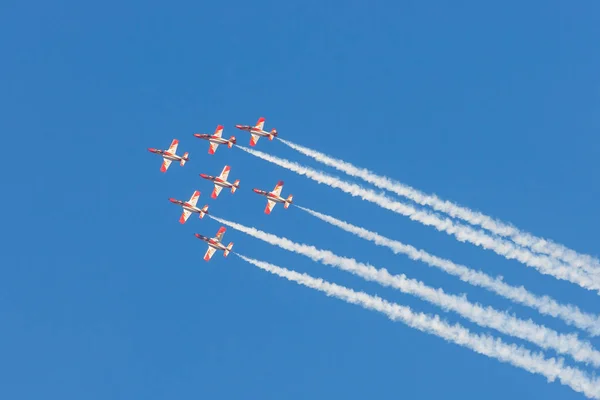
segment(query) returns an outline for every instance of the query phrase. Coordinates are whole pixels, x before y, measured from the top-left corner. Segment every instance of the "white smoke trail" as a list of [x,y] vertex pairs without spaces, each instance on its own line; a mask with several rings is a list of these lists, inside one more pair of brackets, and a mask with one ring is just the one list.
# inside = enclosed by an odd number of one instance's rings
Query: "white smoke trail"
[[532,253],[528,250],[516,247],[512,242],[489,236],[485,232],[475,230],[470,227],[456,223],[448,218],[443,219],[438,215],[422,210],[418,210],[411,206],[392,199],[384,195],[312,169],[282,158],[237,145],[235,146],[248,153],[316,181],[341,190],[351,195],[376,204],[381,207],[408,217],[425,225],[432,226],[439,230],[454,236],[460,241],[466,241],[481,247],[491,250],[508,259],[515,259],[530,267],[537,269],[540,273],[550,275],[556,278],[574,283],[588,290],[596,290],[600,295],[600,280],[594,280],[582,270],[572,268],[545,256],[539,256]]
[[404,274],[392,275],[385,269],[379,269],[367,264],[360,263],[353,259],[338,256],[329,251],[318,249],[312,246],[297,243],[253,228],[212,216],[213,220],[271,244],[307,257],[323,264],[333,266],[352,273],[367,280],[376,282],[384,286],[390,286],[408,294],[413,295],[447,310],[451,310],[479,325],[485,327],[490,327],[506,334],[529,341],[545,349],[551,348],[562,354],[568,354],[578,361],[592,364],[596,367],[600,366],[600,352],[594,349],[590,343],[581,340],[574,334],[561,334],[542,325],[535,324],[532,320],[522,320],[490,307],[484,307],[470,302],[464,297],[446,294],[442,289],[434,289],[417,280],[407,278]]
[[498,278],[494,278],[480,271],[472,270],[465,266],[457,264],[449,260],[432,255],[424,251],[398,241],[390,239],[379,234],[304,207],[295,206],[321,220],[380,246],[387,247],[396,254],[403,254],[414,260],[421,261],[431,266],[436,267],[473,285],[485,288],[503,297],[538,310],[542,314],[558,317],[568,324],[587,331],[594,336],[600,335],[600,316],[582,312],[577,306],[560,304],[549,296],[537,296],[523,287],[515,287],[508,284]]
[[482,334],[475,334],[459,324],[452,325],[440,319],[438,315],[430,315],[414,312],[411,308],[384,300],[379,297],[360,292],[316,278],[244,256],[236,253],[241,258],[252,265],[293,282],[322,292],[329,296],[372,310],[382,313],[394,321],[401,321],[410,327],[442,338],[457,345],[471,349],[475,352],[521,368],[531,373],[543,375],[550,383],[558,378],[561,384],[571,387],[574,391],[582,393],[589,398],[600,399],[600,383],[597,378],[592,378],[581,370],[564,365],[563,360],[551,358],[546,359],[542,353],[534,353],[521,346],[505,343],[501,339]]
[[547,239],[536,237],[515,227],[492,218],[484,214],[456,204],[449,201],[439,199],[436,195],[428,195],[409,186],[386,177],[378,175],[367,169],[357,167],[349,163],[329,156],[325,154],[283,139],[278,140],[295,150],[325,165],[330,166],[351,176],[357,177],[379,188],[398,194],[424,206],[429,206],[438,211],[443,212],[455,218],[459,218],[471,224],[483,227],[495,234],[509,238],[519,245],[564,261],[576,267],[582,268],[592,274],[600,274],[600,260],[592,256],[578,253],[560,244],[555,243]]

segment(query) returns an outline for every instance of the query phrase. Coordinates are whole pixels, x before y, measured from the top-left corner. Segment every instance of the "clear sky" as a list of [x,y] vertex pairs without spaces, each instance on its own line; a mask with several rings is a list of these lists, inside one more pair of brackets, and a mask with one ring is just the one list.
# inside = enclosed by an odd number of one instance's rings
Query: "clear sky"
[[[200,205],[208,204],[215,215],[403,273],[445,290],[569,333],[573,328],[360,239],[314,219],[295,208],[276,207],[270,216],[263,214],[265,200],[250,191],[255,187],[271,190],[278,180],[285,180],[284,195],[293,194],[296,203],[373,230],[541,293],[600,314],[597,295],[523,266],[259,160],[239,150],[221,147],[213,157],[207,154],[208,144],[191,136],[197,132],[212,133],[218,123],[247,146],[249,134],[234,129],[233,124],[253,124],[260,115],[285,138],[382,173],[420,189],[481,211],[585,253],[598,255],[600,144],[600,4],[596,1],[507,1],[492,5],[482,1],[305,1],[103,2],[7,0],[0,5],[0,130],[3,140],[0,306],[0,397],[4,399],[275,399],[340,398],[582,399],[569,388],[409,328],[379,315],[272,276],[234,257],[224,258],[218,252],[208,264],[201,259],[207,247],[192,234],[214,235],[219,227],[215,221],[194,216],[183,226],[178,223],[180,209],[168,202],[169,196],[187,200],[194,190],[201,190]],[[533,345],[483,329],[427,303],[263,243],[230,229],[224,236],[242,254],[340,283],[461,323],[476,332],[489,332],[537,351]],[[174,163],[166,174],[159,172],[161,158],[146,151],[148,147],[166,148],[174,137],[180,139],[180,151],[190,151],[190,162],[182,168]],[[224,190],[216,201],[209,198],[212,186],[197,174],[218,174],[226,163],[232,167],[230,178],[242,180],[236,195]],[[276,141],[261,140],[256,148],[321,169],[319,165]]]

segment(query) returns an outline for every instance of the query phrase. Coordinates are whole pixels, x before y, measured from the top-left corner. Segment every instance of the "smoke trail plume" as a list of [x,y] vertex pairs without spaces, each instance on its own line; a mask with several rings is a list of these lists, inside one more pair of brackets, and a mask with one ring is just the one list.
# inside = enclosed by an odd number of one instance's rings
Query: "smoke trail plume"
[[424,251],[398,241],[390,239],[379,234],[304,207],[295,206],[321,220],[364,239],[388,248],[396,254],[403,254],[414,260],[423,262],[430,266],[436,267],[447,273],[458,277],[463,281],[489,290],[508,299],[537,310],[542,314],[560,318],[568,324],[587,331],[594,336],[600,335],[600,316],[582,312],[577,306],[560,304],[549,296],[539,296],[532,293],[522,286],[518,287],[511,286],[498,278],[494,278],[480,271],[472,270],[465,266],[457,264],[449,260],[432,255]]
[[384,176],[378,175],[368,169],[356,167],[352,164],[329,156],[325,154],[283,139],[278,139],[283,143],[293,149],[325,165],[330,166],[351,176],[360,178],[377,187],[394,193],[407,198],[423,206],[430,206],[435,210],[463,220],[473,225],[477,225],[497,235],[507,237],[519,245],[566,262],[575,267],[584,269],[589,273],[596,275],[600,274],[600,259],[588,255],[580,254],[560,244],[555,243],[547,239],[536,237],[530,233],[524,232],[513,226],[494,219],[484,214],[456,204],[446,200],[441,200],[435,195],[428,195],[409,186]]
[[528,250],[516,247],[512,242],[489,236],[482,231],[478,231],[464,225],[458,224],[447,218],[442,220],[438,215],[422,210],[418,210],[411,206],[394,200],[384,195],[312,169],[287,160],[252,149],[237,145],[235,146],[248,153],[316,181],[341,190],[351,195],[376,204],[381,207],[408,217],[425,225],[432,226],[439,230],[454,236],[460,241],[467,242],[489,249],[508,259],[515,259],[530,267],[537,269],[540,273],[550,275],[556,278],[574,283],[588,290],[596,290],[600,295],[600,281],[594,279],[581,270],[572,268],[547,257],[535,255]]
[[447,294],[441,289],[434,289],[417,280],[407,278],[404,274],[392,275],[385,269],[378,269],[370,265],[361,263],[353,259],[339,256],[329,251],[317,249],[313,246],[296,243],[288,239],[279,237],[253,228],[212,216],[214,220],[253,237],[295,253],[300,254],[320,263],[336,267],[354,274],[367,280],[376,282],[384,286],[389,286],[422,299],[447,310],[451,310],[479,325],[485,327],[490,327],[506,334],[529,341],[545,349],[550,348],[560,353],[569,355],[578,361],[600,366],[600,352],[594,349],[589,342],[582,341],[574,334],[561,334],[542,325],[535,324],[532,320],[522,320],[490,307],[484,307],[470,302],[464,297]]
[[393,321],[400,321],[412,328],[435,335],[460,346],[471,349],[475,352],[521,368],[531,373],[545,376],[550,383],[557,379],[564,385],[571,387],[574,391],[582,393],[589,398],[600,399],[600,383],[596,378],[592,378],[579,369],[565,366],[562,360],[552,358],[546,359],[542,353],[534,353],[520,346],[505,343],[501,339],[486,335],[473,333],[459,324],[452,325],[442,320],[436,315],[432,316],[427,314],[414,312],[411,308],[384,300],[379,297],[373,296],[303,274],[285,269],[274,265],[237,254],[241,258],[247,262],[261,269],[296,283],[322,292],[329,296],[384,314]]

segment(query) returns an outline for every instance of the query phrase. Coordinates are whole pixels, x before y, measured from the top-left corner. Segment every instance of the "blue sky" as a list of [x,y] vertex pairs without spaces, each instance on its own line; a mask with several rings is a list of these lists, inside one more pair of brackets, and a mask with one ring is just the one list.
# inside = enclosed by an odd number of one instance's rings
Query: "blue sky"
[[[263,215],[264,200],[250,191],[254,187],[270,190],[280,178],[296,203],[349,221],[544,294],[600,314],[597,296],[475,247],[257,159],[238,150],[221,147],[214,156],[207,155],[207,143],[192,137],[195,132],[212,132],[218,123],[245,145],[249,135],[233,129],[234,124],[253,124],[260,115],[285,138],[387,175],[418,188],[484,212],[585,253],[599,255],[597,235],[600,158],[600,54],[600,6],[597,2],[511,1],[493,5],[476,2],[275,2],[113,2],[7,2],[0,6],[0,100],[5,170],[1,197],[3,258],[0,282],[0,398],[35,399],[307,398],[531,398],[560,399],[583,398],[570,389],[391,321],[379,315],[271,276],[233,257],[202,261],[206,248],[192,233],[214,234],[220,226],[215,221],[193,217],[182,227],[178,222],[180,211],[167,198],[187,199],[196,188],[215,215],[350,256],[468,297],[568,333],[572,328],[359,239],[309,217],[297,209],[277,207],[270,216]],[[487,331],[426,303],[228,230],[225,236],[240,253],[347,285],[461,323],[477,332]],[[160,173],[160,158],[145,151],[147,147],[166,148],[174,137],[191,157],[189,164]],[[232,166],[230,177],[242,181],[235,196],[224,190],[216,201],[210,199],[211,185],[197,174],[218,174],[225,163]],[[278,142],[260,141],[257,149],[322,168]]]

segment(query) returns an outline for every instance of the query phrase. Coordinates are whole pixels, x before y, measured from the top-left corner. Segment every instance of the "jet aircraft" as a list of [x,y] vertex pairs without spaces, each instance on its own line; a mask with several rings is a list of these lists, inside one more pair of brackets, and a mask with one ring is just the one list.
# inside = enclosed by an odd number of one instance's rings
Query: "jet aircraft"
[[209,147],[208,154],[214,154],[220,144],[227,144],[228,148],[232,148],[235,143],[236,145],[236,140],[235,136],[231,136],[228,140],[222,138],[223,127],[222,125],[218,125],[213,135],[207,134],[202,134],[198,133],[194,134],[195,137],[209,141]]
[[174,138],[168,150],[163,150],[151,148],[147,150],[153,153],[162,155],[163,161],[160,171],[165,173],[168,169],[172,161],[179,161],[182,167],[189,159],[189,153],[185,152],[182,156],[178,156],[176,153],[179,141]]
[[168,199],[173,203],[179,205],[183,208],[183,212],[179,220],[180,224],[184,224],[192,213],[198,213],[201,220],[207,212],[208,208],[208,205],[206,205],[201,209],[196,206],[198,199],[200,195],[200,191],[195,190],[190,199],[186,202],[172,198]]
[[278,134],[276,129],[272,129],[270,132],[263,129],[265,122],[265,117],[260,117],[257,122],[256,126],[239,125],[235,125],[236,128],[247,131],[251,133],[250,146],[255,146],[260,138],[261,137],[267,137],[272,141]]
[[230,170],[230,168],[227,164],[223,169],[220,175],[217,177],[212,176],[201,173],[200,177],[214,182],[214,188],[210,198],[216,199],[219,194],[223,188],[230,188],[233,194],[239,188],[239,184],[240,180],[237,180],[232,183],[228,182],[227,180]]
[[255,188],[252,190],[256,193],[267,197],[267,204],[265,210],[264,209],[265,214],[270,214],[274,206],[278,203],[284,203],[284,208],[287,209],[292,202],[293,196],[290,194],[287,199],[283,198],[280,194],[283,187],[284,183],[283,181],[279,181],[273,190],[274,191],[268,192]]
[[226,247],[221,241],[226,230],[226,228],[222,226],[219,230],[214,238],[209,238],[200,234],[196,233],[195,236],[200,239],[206,242],[209,246],[205,254],[204,259],[205,261],[209,261],[217,250],[220,250],[224,252],[224,257],[227,257],[233,246],[233,242],[230,242]]

